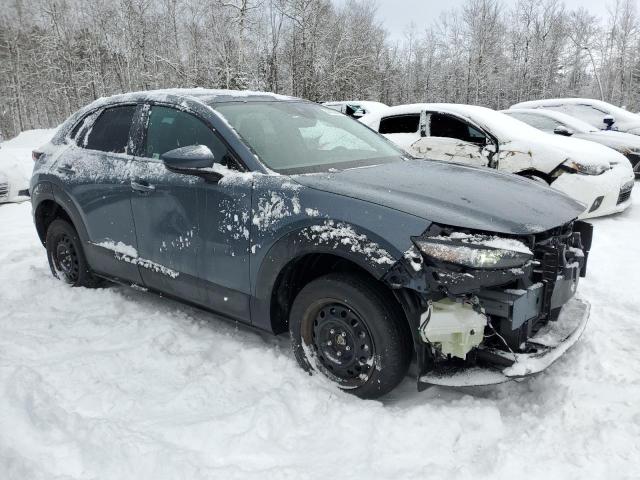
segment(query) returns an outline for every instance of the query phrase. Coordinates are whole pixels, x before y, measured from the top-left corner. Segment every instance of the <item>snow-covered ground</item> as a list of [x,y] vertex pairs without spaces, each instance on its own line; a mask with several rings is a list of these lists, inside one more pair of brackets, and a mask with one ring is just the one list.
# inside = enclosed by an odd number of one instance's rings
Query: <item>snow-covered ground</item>
[[32,226],[29,203],[0,205],[0,479],[221,479],[482,478],[546,478],[551,479],[638,478],[640,459],[640,251],[640,196],[636,195],[635,206],[619,216],[594,220],[596,231],[587,279],[580,286],[581,295],[592,302],[592,319],[580,343],[542,375],[524,382],[461,390],[434,387],[419,394],[411,378],[384,401],[361,401],[301,372],[292,355],[286,337],[276,338],[219,320],[214,316],[177,303],[120,286],[94,290],[68,288],[51,277],[43,249]]

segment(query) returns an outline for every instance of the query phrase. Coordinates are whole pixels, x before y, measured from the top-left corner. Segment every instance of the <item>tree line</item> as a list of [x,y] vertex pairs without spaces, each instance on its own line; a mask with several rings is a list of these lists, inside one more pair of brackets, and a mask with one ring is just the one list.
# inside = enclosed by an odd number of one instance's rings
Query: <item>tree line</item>
[[598,97],[637,112],[640,108],[640,24],[635,0],[609,0],[607,17],[597,18],[584,8],[568,9],[561,0],[469,0],[427,25],[408,24],[402,40],[392,40],[372,0],[347,0],[333,4],[330,0],[4,0],[0,15],[0,132],[7,138],[27,129],[56,126],[78,108],[99,97],[130,91],[170,87],[245,88],[289,94],[315,101],[350,99],[378,100],[391,105],[421,101],[477,104],[499,109],[524,100],[556,96]]

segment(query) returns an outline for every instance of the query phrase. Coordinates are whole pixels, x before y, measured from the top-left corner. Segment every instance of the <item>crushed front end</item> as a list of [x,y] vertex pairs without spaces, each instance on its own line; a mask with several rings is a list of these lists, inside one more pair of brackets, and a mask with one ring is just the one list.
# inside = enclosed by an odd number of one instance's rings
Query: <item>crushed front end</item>
[[550,365],[576,342],[586,326],[589,314],[589,304],[575,297],[579,278],[585,276],[592,235],[592,225],[581,221],[574,221],[554,229],[533,235],[509,236],[486,232],[471,231],[434,224],[421,236],[412,238],[414,246],[384,277],[403,305],[412,325],[417,355],[419,387],[431,384],[458,386],[493,384],[538,373]]

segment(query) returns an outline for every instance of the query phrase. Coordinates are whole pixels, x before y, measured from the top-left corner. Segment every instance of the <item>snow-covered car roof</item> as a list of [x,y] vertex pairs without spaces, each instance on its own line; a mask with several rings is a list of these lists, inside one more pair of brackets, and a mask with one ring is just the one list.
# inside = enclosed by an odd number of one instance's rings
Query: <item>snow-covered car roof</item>
[[95,106],[96,103],[115,103],[125,101],[153,100],[158,101],[165,101],[173,97],[187,98],[205,103],[215,103],[233,101],[268,100],[295,100],[297,98],[269,92],[246,90],[214,89],[193,88],[172,88],[166,89],[133,92],[100,98],[91,104]]
[[560,112],[554,110],[540,109],[511,108],[500,112],[507,114],[519,112],[522,113],[531,113],[529,114],[544,116],[562,123],[566,125],[577,133],[590,133],[599,131],[597,128],[590,124],[570,115]]
[[510,109],[539,108],[548,108],[559,107],[563,105],[588,105],[596,108],[614,116],[617,122],[623,121],[629,123],[640,124],[640,116],[624,109],[600,100],[585,98],[557,98],[553,99],[536,100],[523,102],[511,106]]
[[182,104],[186,109],[188,101],[197,102],[211,106],[220,103],[230,102],[267,101],[304,101],[298,98],[269,92],[242,90],[192,88],[170,88],[164,89],[132,92],[100,98],[82,108],[70,116],[53,139],[53,143],[61,142],[71,126],[78,119],[90,112],[106,106],[129,102],[133,103],[146,101],[177,104]]
[[375,101],[359,100],[350,100],[346,101],[332,101],[324,102],[321,104],[328,107],[339,106],[345,106],[343,105],[355,106],[364,109],[368,113],[374,113],[383,111],[390,107],[386,104],[379,102]]

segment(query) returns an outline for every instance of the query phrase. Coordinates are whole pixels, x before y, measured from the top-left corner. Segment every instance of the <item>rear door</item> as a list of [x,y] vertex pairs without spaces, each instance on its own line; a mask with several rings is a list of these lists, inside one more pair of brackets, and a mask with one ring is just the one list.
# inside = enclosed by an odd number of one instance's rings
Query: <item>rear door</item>
[[397,145],[404,149],[410,153],[415,154],[411,147],[413,143],[420,139],[420,134],[419,130],[421,117],[420,113],[405,114],[393,115],[382,117],[377,131],[382,134]]
[[89,263],[95,271],[127,281],[137,283],[141,281],[137,266],[129,261],[135,254],[137,247],[130,197],[130,170],[132,161],[130,135],[138,106],[131,104],[110,107],[94,112],[81,123],[75,136],[75,143],[55,165],[56,173],[62,177],[66,189],[79,211],[89,236],[89,244],[84,247]]
[[428,112],[425,131],[426,135],[422,137],[411,145],[411,150],[415,155],[432,159],[462,163],[478,166],[488,166],[489,162],[488,156],[483,154],[484,148],[487,144],[487,137],[482,131],[464,120],[450,114],[435,112]]

